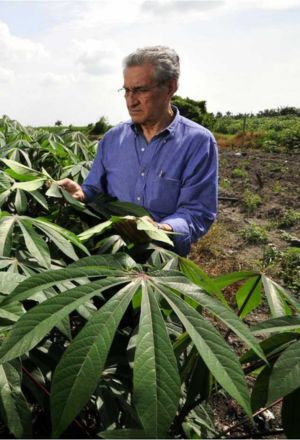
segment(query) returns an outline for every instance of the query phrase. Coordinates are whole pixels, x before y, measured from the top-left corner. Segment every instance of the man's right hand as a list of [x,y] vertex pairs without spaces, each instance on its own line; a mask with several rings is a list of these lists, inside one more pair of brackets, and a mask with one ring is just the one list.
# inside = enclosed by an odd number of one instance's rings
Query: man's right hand
[[57,184],[67,191],[72,197],[81,202],[84,202],[85,198],[85,195],[80,185],[77,183],[68,178],[67,178],[57,181]]

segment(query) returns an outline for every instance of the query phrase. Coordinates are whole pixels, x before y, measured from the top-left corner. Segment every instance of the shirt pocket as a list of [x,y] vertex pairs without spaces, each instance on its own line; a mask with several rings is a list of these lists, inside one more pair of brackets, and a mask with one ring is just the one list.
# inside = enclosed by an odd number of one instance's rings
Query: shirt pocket
[[162,214],[171,214],[175,212],[177,208],[177,204],[179,196],[181,183],[180,180],[164,177],[157,177],[150,185],[148,192],[149,196],[149,210],[152,210]]

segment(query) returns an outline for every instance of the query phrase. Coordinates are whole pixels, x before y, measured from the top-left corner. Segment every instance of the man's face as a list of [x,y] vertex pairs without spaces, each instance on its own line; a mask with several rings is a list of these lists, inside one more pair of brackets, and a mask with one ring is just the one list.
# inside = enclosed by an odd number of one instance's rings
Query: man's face
[[[124,71],[124,88],[129,91],[125,95],[126,103],[129,113],[134,123],[144,125],[149,125],[157,123],[167,111],[172,94],[168,85],[159,86],[157,82],[155,81],[153,73],[154,69],[152,65],[148,64],[129,67]],[[133,88],[138,93],[134,93]]]

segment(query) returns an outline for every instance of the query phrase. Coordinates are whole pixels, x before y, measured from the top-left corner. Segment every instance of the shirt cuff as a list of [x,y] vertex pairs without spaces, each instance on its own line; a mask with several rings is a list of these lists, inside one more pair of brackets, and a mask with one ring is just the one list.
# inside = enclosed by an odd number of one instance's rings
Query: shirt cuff
[[82,190],[85,196],[85,203],[89,203],[93,201],[97,196],[99,193],[88,186],[84,185],[81,185]]
[[159,222],[162,223],[169,224],[177,235],[171,236],[174,243],[175,248],[175,252],[182,256],[186,256],[190,252],[191,242],[191,237],[189,228],[188,224],[186,220],[182,218],[168,218],[166,217]]

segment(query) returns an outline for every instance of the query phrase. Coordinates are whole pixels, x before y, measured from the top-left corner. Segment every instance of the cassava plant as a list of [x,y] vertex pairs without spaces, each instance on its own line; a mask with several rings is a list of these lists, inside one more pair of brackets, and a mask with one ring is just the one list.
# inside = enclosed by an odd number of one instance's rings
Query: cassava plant
[[[79,182],[84,175],[80,170],[92,159],[94,148],[83,136],[64,132],[53,136],[48,133],[24,128],[6,117],[0,120],[0,146],[6,149],[1,168],[0,195],[2,202],[0,217],[0,326],[1,330],[0,365],[0,416],[8,435],[18,438],[62,437],[85,438],[199,438],[226,437],[232,434],[214,424],[213,409],[215,396],[223,394],[237,403],[242,414],[250,421],[258,410],[282,399],[282,422],[287,437],[299,436],[300,428],[295,408],[300,388],[299,370],[300,366],[300,303],[296,297],[262,273],[250,271],[210,277],[193,262],[174,253],[169,235],[157,230],[142,218],[147,213],[139,207],[102,197],[88,207],[73,200],[56,183],[63,173],[75,166]],[[269,310],[269,319],[254,325],[247,325],[248,317],[262,305]],[[224,289],[237,283],[236,304],[227,301]],[[22,145],[15,140],[27,141],[24,153]],[[48,190],[43,184],[49,180],[53,183]],[[249,388],[249,375],[255,384]]]

